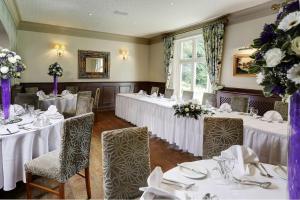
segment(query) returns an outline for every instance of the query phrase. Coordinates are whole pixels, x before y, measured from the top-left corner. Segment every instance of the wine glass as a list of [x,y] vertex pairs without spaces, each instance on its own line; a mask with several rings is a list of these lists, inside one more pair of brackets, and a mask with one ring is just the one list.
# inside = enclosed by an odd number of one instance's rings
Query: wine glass
[[28,110],[30,114],[30,117],[34,117],[34,113],[35,115],[34,110],[34,106],[32,105],[28,105]]

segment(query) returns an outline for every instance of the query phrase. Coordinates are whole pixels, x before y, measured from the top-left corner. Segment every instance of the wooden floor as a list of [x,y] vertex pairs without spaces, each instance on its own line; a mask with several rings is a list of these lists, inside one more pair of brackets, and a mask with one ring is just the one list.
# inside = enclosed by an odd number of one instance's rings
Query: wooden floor
[[[102,177],[101,133],[106,130],[116,129],[134,126],[129,123],[116,117],[113,112],[98,112],[95,116],[95,121],[94,132],[92,137],[92,141],[90,163],[91,182],[92,194],[92,198],[103,199],[103,175]],[[156,138],[151,138],[150,141],[151,166],[152,170],[156,166],[161,166],[164,171],[173,168],[178,163],[197,160],[200,159],[189,154],[176,150],[167,143]],[[66,184],[65,193],[65,197],[69,199],[86,199],[87,197],[85,187],[84,179],[76,175],[69,180]],[[25,184],[19,181],[15,190],[7,192],[0,190],[0,199],[9,199],[26,198],[26,193]],[[56,196],[40,191],[34,190],[33,194],[33,198],[41,198],[43,199],[56,198]],[[35,182],[45,184],[54,188],[58,187],[58,184],[49,180],[42,178],[36,178]]]

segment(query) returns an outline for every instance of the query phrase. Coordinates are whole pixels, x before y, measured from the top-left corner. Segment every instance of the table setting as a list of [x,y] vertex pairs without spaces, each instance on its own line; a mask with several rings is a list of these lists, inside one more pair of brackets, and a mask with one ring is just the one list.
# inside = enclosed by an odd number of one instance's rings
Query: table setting
[[220,153],[221,155],[213,157],[213,159],[181,163],[174,168],[164,173],[162,171],[160,167],[156,167],[149,176],[147,182],[148,186],[139,189],[144,192],[141,198],[142,200],[165,198],[170,199],[203,199],[207,200],[230,199],[288,199],[287,188],[287,167],[280,165],[273,165],[261,163],[254,151],[249,148],[244,146],[235,145]]

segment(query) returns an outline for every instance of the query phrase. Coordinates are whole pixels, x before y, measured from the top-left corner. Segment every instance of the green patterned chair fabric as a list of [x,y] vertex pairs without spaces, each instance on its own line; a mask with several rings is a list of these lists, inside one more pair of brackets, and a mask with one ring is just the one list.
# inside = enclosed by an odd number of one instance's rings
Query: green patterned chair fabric
[[165,89],[165,92],[164,97],[167,98],[171,98],[174,92],[174,89]]
[[76,116],[65,120],[64,125],[64,132],[62,136],[61,151],[58,150],[50,152],[30,161],[25,164],[25,171],[32,174],[55,180],[61,183],[65,183],[68,179],[80,171],[88,167],[89,165],[89,156],[91,140],[91,136],[93,127],[94,119],[94,113],[89,113],[80,116]]
[[243,112],[248,112],[248,101],[249,101],[248,97],[235,96],[231,98],[231,105],[232,111]]
[[151,93],[149,94],[153,94],[155,91],[158,96],[159,92],[159,87],[151,87]]
[[182,99],[185,101],[188,101],[193,99],[194,93],[193,91],[183,91],[182,95]]
[[90,97],[91,99],[92,95],[92,91],[80,91],[77,93],[77,97],[85,96],[86,97]]
[[139,128],[135,127],[102,132],[103,157],[103,165],[104,187],[105,199],[129,199],[139,197],[142,193],[138,188],[147,186],[147,179],[150,174],[150,165],[149,142],[149,138],[147,128]]
[[204,93],[203,96],[202,101],[202,105],[206,105],[208,102],[211,106],[216,107],[217,107],[217,98],[216,94],[210,93]]
[[38,87],[28,87],[26,88],[25,89],[25,93],[32,94],[36,94],[38,91]]
[[90,97],[83,96],[79,96],[77,99],[76,111],[76,115],[81,115],[87,113],[92,112],[94,99]]
[[243,119],[228,118],[206,117],[204,119],[204,124],[203,147],[203,159],[210,159],[214,156],[219,156],[222,151],[227,149],[233,145],[243,145]]
[[280,101],[275,101],[274,108],[274,110],[280,113],[283,119],[283,120],[287,121],[288,117],[288,103],[287,103]]
[[23,106],[25,104],[29,105],[33,105],[35,109],[38,109],[39,105],[39,99],[37,95],[36,94],[24,93],[17,93],[14,100],[14,104],[22,105]]
[[77,86],[66,86],[66,90],[70,91],[72,94],[77,94],[77,93],[79,89],[79,87]]

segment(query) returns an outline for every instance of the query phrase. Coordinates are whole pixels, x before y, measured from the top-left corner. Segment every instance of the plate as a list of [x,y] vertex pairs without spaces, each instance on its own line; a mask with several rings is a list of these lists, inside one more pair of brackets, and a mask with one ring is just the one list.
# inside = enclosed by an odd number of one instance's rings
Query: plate
[[[189,169],[179,166],[178,165],[179,171],[184,177],[194,179],[203,179],[207,177],[208,171],[206,168],[199,166],[195,167],[194,164],[192,166],[187,164],[188,163],[182,164],[180,165],[182,165],[192,169],[195,170],[195,171],[193,171]],[[197,171],[202,172],[200,173],[194,172]]]

